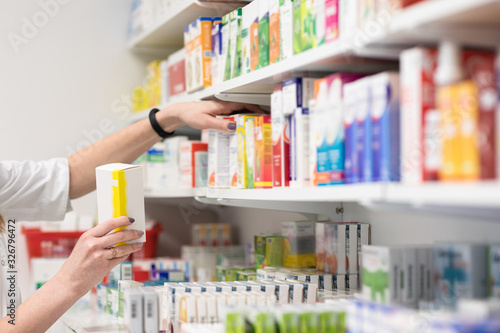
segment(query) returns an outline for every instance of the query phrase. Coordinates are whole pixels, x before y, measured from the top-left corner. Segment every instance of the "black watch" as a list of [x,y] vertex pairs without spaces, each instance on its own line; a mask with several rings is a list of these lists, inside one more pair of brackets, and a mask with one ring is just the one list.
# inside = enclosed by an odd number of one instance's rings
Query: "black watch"
[[156,118],[155,114],[161,110],[154,108],[149,112],[149,117],[150,123],[155,132],[162,138],[164,139],[171,136],[175,133],[175,131],[171,132],[167,132],[163,130],[163,129],[159,124]]

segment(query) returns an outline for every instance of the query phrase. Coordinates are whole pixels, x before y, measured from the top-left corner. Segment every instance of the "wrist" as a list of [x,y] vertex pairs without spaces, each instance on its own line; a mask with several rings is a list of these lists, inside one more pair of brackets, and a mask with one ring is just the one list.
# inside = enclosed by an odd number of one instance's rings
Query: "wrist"
[[74,279],[68,276],[63,272],[59,271],[49,282],[55,283],[55,285],[60,286],[64,289],[64,292],[67,297],[71,299],[79,299],[89,291],[92,287],[89,288],[86,283],[82,283],[77,280],[79,279]]
[[178,109],[175,104],[167,107],[163,109],[156,113],[156,118],[158,122],[164,131],[168,132],[172,132],[179,128],[183,126],[182,120],[179,115]]

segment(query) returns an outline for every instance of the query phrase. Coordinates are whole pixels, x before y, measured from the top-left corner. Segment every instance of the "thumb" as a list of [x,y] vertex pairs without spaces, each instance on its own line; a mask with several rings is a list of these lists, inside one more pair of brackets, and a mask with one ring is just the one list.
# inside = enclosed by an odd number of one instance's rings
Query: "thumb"
[[235,122],[228,119],[218,118],[213,117],[215,118],[210,118],[212,119],[209,124],[209,128],[225,131],[235,131],[236,129],[236,124]]

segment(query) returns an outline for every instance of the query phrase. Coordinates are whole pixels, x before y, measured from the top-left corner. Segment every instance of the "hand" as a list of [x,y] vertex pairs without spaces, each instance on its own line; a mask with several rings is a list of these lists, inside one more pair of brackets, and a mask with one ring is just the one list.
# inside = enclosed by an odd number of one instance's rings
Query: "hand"
[[232,102],[214,101],[207,101],[189,102],[174,104],[167,107],[157,113],[157,118],[164,131],[171,132],[180,127],[187,125],[196,129],[206,129],[210,128],[228,131],[234,131],[236,128],[235,123],[230,121],[216,118],[217,115],[228,115],[235,111],[247,110],[251,112],[260,113],[265,113],[260,107],[256,105]]
[[[129,241],[137,239],[142,236],[142,232],[135,230],[125,230],[116,232],[109,234],[109,232],[119,227],[129,226],[134,220],[127,217],[123,216],[117,218],[111,219],[89,230],[82,235],[75,246],[70,256],[56,275],[71,285],[83,294],[89,290],[103,279],[110,271],[115,266],[126,260],[130,254],[141,250],[143,243],[139,243],[114,247],[117,243]],[[112,258],[115,250],[116,256]]]

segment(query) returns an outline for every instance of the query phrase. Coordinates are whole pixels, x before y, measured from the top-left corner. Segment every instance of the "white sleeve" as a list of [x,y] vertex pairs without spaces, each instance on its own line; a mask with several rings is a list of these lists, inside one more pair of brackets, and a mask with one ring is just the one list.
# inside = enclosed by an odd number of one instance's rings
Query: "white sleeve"
[[23,221],[44,220],[62,220],[66,212],[71,211],[71,205],[69,199],[69,166],[66,158],[58,158],[40,162],[26,161],[21,162],[9,161],[0,161],[0,213],[6,219],[15,219]]

